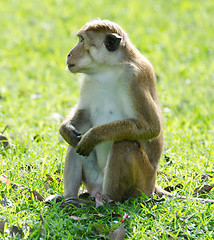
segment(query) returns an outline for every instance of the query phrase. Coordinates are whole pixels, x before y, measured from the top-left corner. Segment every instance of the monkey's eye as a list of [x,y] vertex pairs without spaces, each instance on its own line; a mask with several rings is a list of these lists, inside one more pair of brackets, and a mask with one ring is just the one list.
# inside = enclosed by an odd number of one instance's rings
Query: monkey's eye
[[84,40],[85,39],[81,36],[79,36],[79,39],[82,44]]

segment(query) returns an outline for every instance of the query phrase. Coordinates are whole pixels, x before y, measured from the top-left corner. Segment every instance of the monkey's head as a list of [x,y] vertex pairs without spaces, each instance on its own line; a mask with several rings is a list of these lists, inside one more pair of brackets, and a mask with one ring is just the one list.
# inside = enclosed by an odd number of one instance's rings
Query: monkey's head
[[89,74],[97,73],[97,71],[101,71],[109,67],[115,66],[115,64],[118,64],[123,61],[124,57],[125,46],[128,38],[126,33],[122,30],[120,26],[115,23],[111,22],[107,20],[95,20],[84,25],[77,33],[78,38],[79,36],[79,41],[75,47],[70,51],[67,57],[67,61],[68,69],[73,73],[80,73],[78,72]]

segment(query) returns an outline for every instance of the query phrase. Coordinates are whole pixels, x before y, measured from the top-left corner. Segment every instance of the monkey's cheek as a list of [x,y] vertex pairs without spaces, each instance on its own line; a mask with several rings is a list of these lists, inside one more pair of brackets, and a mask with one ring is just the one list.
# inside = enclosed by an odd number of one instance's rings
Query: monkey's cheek
[[91,58],[90,57],[86,55],[86,56],[83,57],[79,60],[78,65],[81,69],[82,68],[90,65],[91,63]]

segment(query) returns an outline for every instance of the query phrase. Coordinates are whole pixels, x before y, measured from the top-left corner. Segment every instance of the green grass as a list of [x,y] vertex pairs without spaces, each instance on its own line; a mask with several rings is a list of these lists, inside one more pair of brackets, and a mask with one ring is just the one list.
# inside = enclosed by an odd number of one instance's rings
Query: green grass
[[[160,162],[160,170],[171,177],[171,182],[162,174],[158,176],[158,183],[163,187],[179,184],[184,185],[181,190],[177,189],[175,193],[190,196],[194,189],[202,184],[201,174],[206,173],[214,175],[214,96],[213,92],[214,86],[213,35],[214,23],[213,18],[214,2],[210,0],[184,1],[180,0],[164,1],[112,0],[88,1],[59,0],[29,1],[8,0],[0,3],[0,132],[8,123],[9,127],[5,134],[15,146],[1,153],[0,174],[5,174],[12,181],[37,191],[45,197],[57,193],[63,193],[63,183],[57,183],[56,178],[62,179],[62,173],[54,174],[57,169],[63,168],[67,145],[59,136],[58,129],[62,120],[54,117],[55,112],[64,118],[70,109],[77,102],[79,94],[78,76],[72,75],[65,71],[65,57],[77,40],[74,34],[85,22],[96,18],[109,19],[118,23],[128,32],[132,41],[152,63],[159,78],[157,86],[163,110],[165,149]],[[102,237],[107,237],[111,227],[115,229],[120,225],[120,221],[125,212],[131,217],[125,220],[126,239],[214,239],[214,205],[166,198],[165,202],[143,204],[143,197],[121,204],[106,206],[100,208],[88,207],[73,209],[69,212],[60,209],[58,204],[51,208],[36,200],[28,200],[25,193],[0,183],[1,194],[0,198],[6,197],[14,203],[11,208],[0,208],[0,220],[8,220],[7,229],[15,225],[23,228],[26,223],[30,225],[33,231],[30,236],[24,235],[25,239],[100,239],[101,234],[96,231],[94,226],[105,227]],[[49,189],[45,190],[46,173],[51,175],[56,180],[50,183]],[[41,235],[41,215],[44,221],[45,236]],[[88,217],[88,219],[73,220],[70,216]],[[32,164],[33,168],[30,172],[22,166]],[[3,235],[0,234],[0,238],[11,239],[7,232]],[[41,141],[31,141],[36,135],[40,135]],[[214,198],[214,190],[204,197]],[[210,178],[207,184],[212,185],[214,181]],[[164,155],[168,157],[168,162]]]

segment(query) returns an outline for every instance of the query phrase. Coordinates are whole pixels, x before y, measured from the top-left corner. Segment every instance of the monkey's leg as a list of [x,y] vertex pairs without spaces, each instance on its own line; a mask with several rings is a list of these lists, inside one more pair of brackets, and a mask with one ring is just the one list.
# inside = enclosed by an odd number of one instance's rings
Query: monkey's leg
[[95,152],[94,150],[88,157],[84,158],[83,163],[83,181],[86,186],[87,189],[91,196],[92,197],[94,197],[97,192],[102,192],[103,176],[103,175],[99,169]]
[[108,158],[107,165],[105,171],[103,187],[103,194],[109,194],[110,198],[116,201],[122,201],[130,197],[135,197],[140,196],[142,191],[148,196],[153,192],[155,188],[156,174],[156,170],[151,164],[145,152],[141,146],[137,142],[133,141],[122,141],[120,142],[114,142]]
[[63,194],[65,198],[73,197],[76,198],[78,194],[79,189],[82,181],[82,166],[84,157],[79,155],[74,148],[69,145],[65,160],[64,170],[63,174],[64,180],[64,192]]
[[97,192],[101,192],[102,190],[102,186],[103,178],[98,168],[96,158],[94,151],[87,157],[80,156],[73,147],[69,146],[68,149],[65,161],[64,170],[64,192],[63,194],[65,198],[74,197],[75,199],[78,195],[78,193],[82,180],[85,184],[87,189],[91,195],[93,197],[96,193]]

